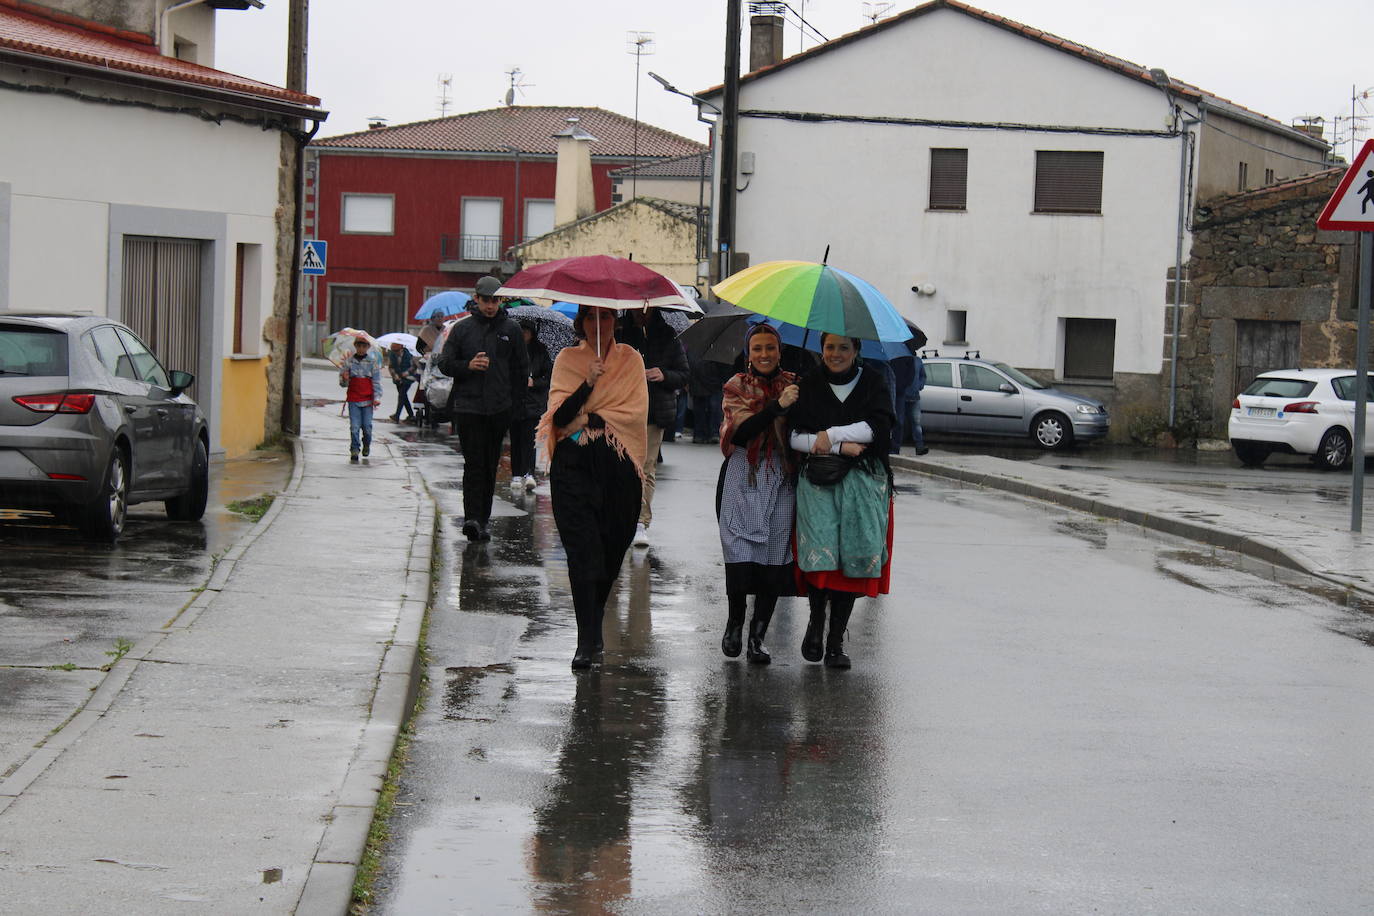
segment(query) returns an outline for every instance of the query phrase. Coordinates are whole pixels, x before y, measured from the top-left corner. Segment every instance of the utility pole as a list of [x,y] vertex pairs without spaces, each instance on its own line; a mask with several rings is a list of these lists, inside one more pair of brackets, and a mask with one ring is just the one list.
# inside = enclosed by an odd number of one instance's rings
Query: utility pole
[[[281,428],[283,432],[298,433],[300,425],[299,407],[297,403],[299,360],[298,326],[301,320],[301,254],[303,242],[304,165],[305,147],[308,141],[302,121],[296,124],[295,176],[292,239],[293,245],[288,312],[286,350],[282,385]],[[308,0],[290,0],[288,27],[286,88],[304,94],[306,87],[308,31]]]
[[733,271],[733,254],[735,246],[735,192],[738,137],[741,28],[741,0],[727,0],[727,12],[724,87],[724,112],[720,119],[721,145],[720,161],[717,165],[720,185],[718,225],[718,281],[728,277]]

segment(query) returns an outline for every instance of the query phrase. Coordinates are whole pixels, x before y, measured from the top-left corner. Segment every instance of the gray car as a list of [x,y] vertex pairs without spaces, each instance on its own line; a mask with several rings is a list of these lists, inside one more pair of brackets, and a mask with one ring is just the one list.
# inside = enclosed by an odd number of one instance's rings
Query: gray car
[[927,382],[921,393],[921,424],[924,432],[983,436],[1030,437],[1035,444],[1047,450],[1066,448],[1073,443],[1105,438],[1111,426],[1106,406],[1097,400],[1067,393],[1044,385],[1007,364],[970,357],[944,357],[933,355],[923,359]]
[[195,380],[188,372],[168,372],[132,330],[116,320],[94,316],[0,313],[0,508],[45,509],[97,540],[112,542],[122,533],[128,505],[162,499],[169,518],[194,521],[203,515],[208,494],[209,438],[204,415],[185,391]]

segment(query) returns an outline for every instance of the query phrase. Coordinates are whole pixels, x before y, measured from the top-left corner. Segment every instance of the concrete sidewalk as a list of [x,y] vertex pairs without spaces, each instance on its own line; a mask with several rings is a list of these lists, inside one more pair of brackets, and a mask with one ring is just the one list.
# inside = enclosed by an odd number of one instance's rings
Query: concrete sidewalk
[[292,479],[266,515],[222,556],[205,588],[172,622],[141,640],[111,670],[84,708],[0,785],[0,912],[341,914],[345,909],[388,760],[418,684],[417,644],[430,592],[434,507],[418,476],[378,432],[371,460],[354,466],[347,459],[347,420],[306,409]]
[[1367,597],[1374,596],[1374,535],[1318,526],[1293,519],[1222,504],[1152,486],[988,456],[965,455],[923,457],[893,456],[894,467],[1028,496],[1099,516],[1119,519],[1154,530],[1230,550],[1276,568],[1303,572]]

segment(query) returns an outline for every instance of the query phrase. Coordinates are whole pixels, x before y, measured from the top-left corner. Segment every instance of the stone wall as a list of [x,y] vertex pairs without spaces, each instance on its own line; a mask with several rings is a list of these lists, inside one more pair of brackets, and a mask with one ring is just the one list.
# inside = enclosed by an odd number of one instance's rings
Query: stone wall
[[[1355,360],[1355,300],[1356,254],[1355,233],[1319,231],[1315,226],[1318,214],[1335,189],[1342,172],[1334,170],[1257,191],[1213,199],[1199,206],[1195,215],[1193,244],[1185,284],[1177,400],[1180,425],[1196,429],[1198,436],[1224,438],[1237,383],[1236,350],[1238,320],[1300,323],[1299,363],[1306,368],[1354,366]],[[1169,379],[1167,365],[1161,380],[1167,405]],[[1166,360],[1172,343],[1165,337]]]

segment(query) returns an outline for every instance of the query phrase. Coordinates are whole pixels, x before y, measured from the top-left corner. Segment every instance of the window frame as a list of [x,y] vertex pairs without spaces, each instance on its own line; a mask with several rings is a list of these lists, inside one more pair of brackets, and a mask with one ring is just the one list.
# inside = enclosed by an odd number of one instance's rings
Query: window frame
[[[1078,316],[1066,316],[1061,318],[1062,340],[1062,357],[1060,377],[1065,380],[1112,384],[1116,374],[1115,361],[1116,354],[1115,347],[1117,335],[1117,320],[1113,318]],[[1108,363],[1108,375],[1096,375],[1070,371],[1070,369],[1081,369],[1085,361],[1075,354],[1071,363],[1070,355],[1071,335],[1076,336],[1078,322],[1109,323],[1111,330],[1111,351]],[[1083,325],[1083,333],[1087,333],[1087,326]]]
[[[374,236],[395,236],[395,194],[366,192],[341,192],[340,213],[339,226],[341,235]],[[357,198],[386,199],[389,204],[389,227],[386,231],[353,229],[347,228],[348,222],[348,202],[350,198]]]
[[[1036,150],[1033,183],[1033,214],[1102,216],[1105,167],[1105,150]],[[1084,179],[1095,182],[1095,188],[1090,184],[1078,188],[1075,183]],[[1073,203],[1080,196],[1084,197],[1082,203]],[[1090,161],[1096,164],[1095,169],[1087,166]]]
[[[968,199],[968,148],[930,147],[929,152],[928,197],[928,210],[942,212],[966,212]],[[937,201],[937,186],[941,200]],[[937,159],[944,160],[937,167]],[[957,184],[957,191],[952,189]]]

